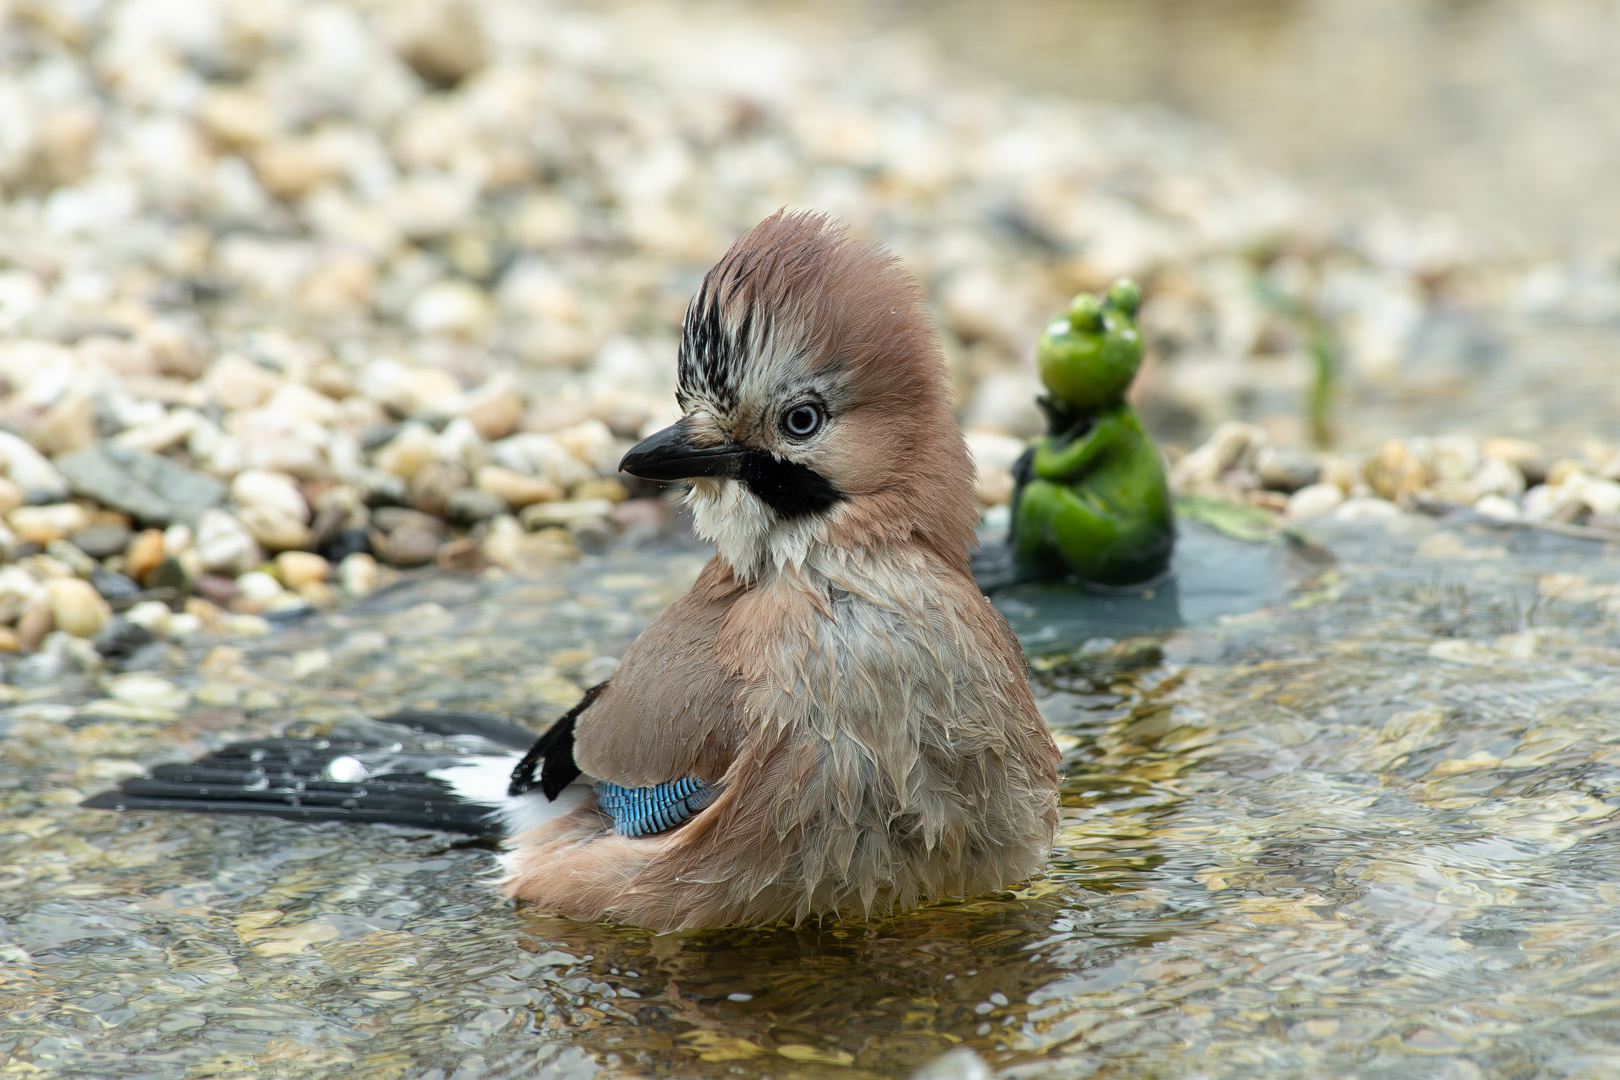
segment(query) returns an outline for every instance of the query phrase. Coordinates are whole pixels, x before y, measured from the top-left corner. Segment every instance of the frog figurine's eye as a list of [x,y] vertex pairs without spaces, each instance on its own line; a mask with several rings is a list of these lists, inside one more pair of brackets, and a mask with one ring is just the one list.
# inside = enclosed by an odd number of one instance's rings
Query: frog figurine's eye
[[1080,293],[1071,302],[1067,315],[1068,322],[1075,333],[1097,332],[1102,329],[1102,321],[1101,306],[1095,296],[1089,293]]

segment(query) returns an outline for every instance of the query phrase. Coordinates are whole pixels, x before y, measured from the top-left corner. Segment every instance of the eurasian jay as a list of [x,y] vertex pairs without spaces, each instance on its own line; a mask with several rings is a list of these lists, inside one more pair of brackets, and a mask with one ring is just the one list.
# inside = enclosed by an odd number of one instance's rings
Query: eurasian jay
[[[485,753],[423,771],[373,748],[272,741],[243,745],[93,799],[89,805],[124,808],[229,809],[294,816],[408,821],[508,835],[502,891],[565,916],[666,929],[766,923],[815,915],[863,916],[1006,887],[1040,868],[1057,829],[1057,750],[1031,696],[1017,639],[969,575],[977,512],[970,459],[951,413],[945,367],[918,288],[893,257],[817,214],[777,212],[739,239],[707,275],[686,313],[678,360],[680,421],[634,446],[620,467],[647,480],[686,481],[695,528],[717,548],[695,585],[636,638],[616,670],[524,753]],[[510,728],[475,729],[447,727],[511,745]],[[297,783],[298,807],[275,801],[276,784]]]

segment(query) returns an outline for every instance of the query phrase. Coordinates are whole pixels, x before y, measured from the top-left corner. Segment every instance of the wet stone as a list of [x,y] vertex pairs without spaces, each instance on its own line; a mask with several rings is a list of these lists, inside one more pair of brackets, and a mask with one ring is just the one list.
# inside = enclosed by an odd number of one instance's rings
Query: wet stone
[[142,591],[139,584],[125,575],[109,570],[99,568],[90,574],[89,581],[101,596],[111,602],[131,600]]
[[77,493],[124,512],[137,519],[163,525],[178,521],[193,524],[203,511],[223,504],[228,490],[219,480],[161,456],[103,441],[57,459],[55,464]]
[[401,528],[407,527],[441,536],[445,530],[445,522],[436,516],[403,507],[379,507],[373,511],[371,517],[372,523],[385,534],[391,534]]
[[486,492],[471,488],[465,488],[456,491],[447,499],[444,506],[446,517],[456,524],[471,525],[506,512],[507,504],[505,500]]
[[124,552],[131,535],[131,529],[122,525],[95,525],[76,531],[68,537],[77,547],[93,558],[102,559]]
[[110,659],[126,657],[156,640],[150,629],[121,617],[115,617],[91,640],[98,654]]
[[399,566],[409,567],[420,566],[432,561],[439,550],[440,533],[420,527],[414,523],[408,523],[400,526],[388,534],[384,555],[387,561]]

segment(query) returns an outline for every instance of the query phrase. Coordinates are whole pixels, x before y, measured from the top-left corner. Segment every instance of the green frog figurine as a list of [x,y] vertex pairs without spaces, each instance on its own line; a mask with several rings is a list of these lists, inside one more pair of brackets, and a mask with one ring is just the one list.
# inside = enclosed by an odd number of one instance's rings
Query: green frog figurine
[[1101,302],[1091,293],[1082,293],[1043,331],[1038,348],[1039,374],[1049,393],[1038,400],[1049,421],[1049,433],[1036,440],[1016,464],[1010,540],[1016,576],[1023,581],[1075,578],[1087,584],[1119,589],[1152,583],[1168,569],[1175,533],[1171,498],[1159,451],[1124,397],[1142,361],[1143,346],[1134,320],[1141,294],[1134,282],[1122,279],[1110,288]]

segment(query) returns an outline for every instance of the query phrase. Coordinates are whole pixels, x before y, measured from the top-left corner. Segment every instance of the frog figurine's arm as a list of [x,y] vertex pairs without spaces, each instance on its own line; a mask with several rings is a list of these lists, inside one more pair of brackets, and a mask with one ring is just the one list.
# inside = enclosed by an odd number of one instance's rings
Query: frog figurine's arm
[[1129,433],[1117,412],[1109,411],[1097,417],[1084,434],[1063,445],[1055,445],[1050,435],[1037,441],[1032,462],[1034,476],[1061,484],[1076,484],[1098,465],[1107,452]]

